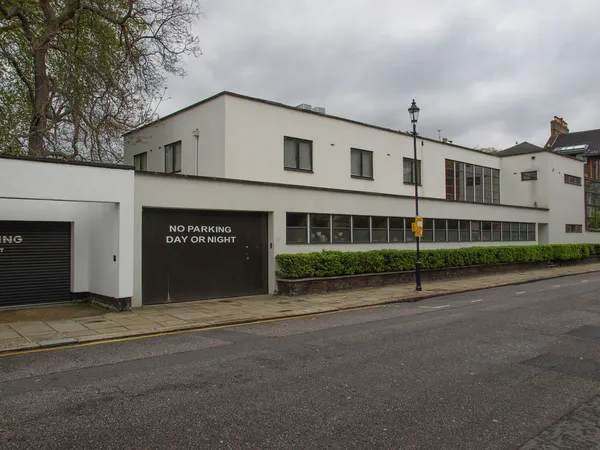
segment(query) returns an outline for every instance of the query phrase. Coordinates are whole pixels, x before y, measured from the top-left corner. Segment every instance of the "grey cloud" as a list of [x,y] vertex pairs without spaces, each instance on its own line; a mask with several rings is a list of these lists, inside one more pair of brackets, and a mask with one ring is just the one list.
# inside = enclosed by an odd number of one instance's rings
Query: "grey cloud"
[[324,106],[333,114],[397,129],[407,129],[409,125],[407,109],[414,96],[422,110],[419,128],[423,135],[437,137],[437,129],[443,129],[443,134],[461,145],[507,147],[517,141],[528,140],[542,146],[549,134],[549,122],[553,115],[563,116],[574,130],[600,127],[600,91],[596,88],[600,67],[595,57],[600,41],[594,22],[600,10],[600,3],[583,0],[569,4],[557,1],[463,1],[459,9],[454,2],[424,1],[414,6],[389,0],[375,2],[332,0],[327,2],[266,0],[212,1],[202,3],[208,18],[195,25],[205,53],[200,59],[188,61],[188,78],[169,80],[168,99],[161,105],[160,112],[165,114],[222,90],[228,90],[290,104],[307,103]]

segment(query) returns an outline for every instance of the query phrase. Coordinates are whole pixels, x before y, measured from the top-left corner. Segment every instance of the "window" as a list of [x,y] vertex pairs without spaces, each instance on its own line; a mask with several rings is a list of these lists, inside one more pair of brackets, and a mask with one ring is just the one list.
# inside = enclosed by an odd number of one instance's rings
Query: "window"
[[474,202],[474,166],[470,164],[465,164],[466,172],[466,201]]
[[519,239],[519,223],[511,223],[510,227],[511,233],[511,241],[518,241]]
[[457,242],[459,239],[459,221],[457,220],[447,220],[448,234],[448,241],[451,242]]
[[484,182],[483,192],[484,196],[483,203],[492,203],[492,169],[488,168],[484,168],[483,178]]
[[287,213],[286,218],[286,237],[287,243],[307,243],[308,239],[308,230],[307,226],[308,222],[307,214],[301,213]]
[[586,206],[585,210],[586,216],[586,231],[591,231],[596,232],[600,231],[600,181],[587,179],[585,181],[585,200]]
[[471,221],[471,236],[473,241],[481,241],[481,222],[477,221]]
[[373,152],[365,150],[351,149],[351,177],[373,179]]
[[435,219],[434,223],[435,227],[435,241],[438,242],[443,242],[447,241],[447,235],[446,220],[444,219]]
[[181,171],[181,140],[172,144],[165,145],[165,173],[176,173]]
[[454,161],[450,160],[445,160],[446,170],[446,200],[455,200],[455,165]]
[[471,240],[470,227],[470,221],[466,220],[460,220],[459,227],[460,225],[460,241],[469,241]]
[[530,241],[535,241],[536,239],[536,224],[534,223],[528,223],[527,226],[527,240]]
[[312,243],[330,243],[330,215],[320,214],[310,214],[310,239]]
[[[404,158],[403,161],[404,184],[415,184],[415,180],[414,159],[410,158]],[[416,166],[416,172],[417,184],[421,186],[421,161],[417,159]]]
[[520,227],[519,240],[522,241],[527,241],[527,224],[523,223],[520,223],[519,225]]
[[500,204],[500,174],[498,169],[492,169],[492,203],[496,204]]
[[353,235],[355,243],[370,243],[370,217],[366,216],[353,216]]
[[404,242],[404,218],[399,218],[389,217],[390,238],[390,242]]
[[499,222],[496,222],[492,223],[492,240],[495,241],[500,241],[502,240],[501,223]]
[[582,185],[582,178],[566,174],[564,174],[564,183],[573,185],[580,186]]
[[583,232],[582,225],[576,224],[566,224],[565,227],[565,232],[568,233],[581,233]]
[[526,172],[522,172],[521,175],[521,180],[524,181],[530,181],[537,180],[537,171],[530,171]]
[[312,172],[313,168],[312,159],[312,141],[311,141],[288,137],[284,137],[284,168],[288,170],[294,170]]
[[372,242],[388,242],[388,223],[387,217],[372,217]]
[[333,215],[332,219],[333,229],[332,241],[335,243],[351,243],[351,216],[347,215]]
[[479,166],[475,166],[475,202],[482,203],[483,201],[483,168]]
[[502,225],[502,240],[505,241],[511,241],[511,234],[510,227],[510,223],[506,222],[503,222]]
[[140,171],[146,171],[147,169],[147,152],[143,152],[134,156],[134,162],[135,170]]
[[461,162],[456,162],[456,173],[455,171],[457,177],[456,182],[456,193],[457,191],[456,199],[460,201],[465,201],[465,164]]
[[415,220],[414,217],[409,217],[411,218],[406,217],[408,218],[405,218],[406,230],[406,242],[416,242],[416,238],[415,234],[412,230],[412,224]]
[[423,220],[423,236],[421,240],[421,241],[426,242],[433,242],[433,226],[434,222],[433,219],[429,219],[425,218]]
[[491,241],[492,239],[491,226],[491,222],[482,222],[482,240],[485,241]]

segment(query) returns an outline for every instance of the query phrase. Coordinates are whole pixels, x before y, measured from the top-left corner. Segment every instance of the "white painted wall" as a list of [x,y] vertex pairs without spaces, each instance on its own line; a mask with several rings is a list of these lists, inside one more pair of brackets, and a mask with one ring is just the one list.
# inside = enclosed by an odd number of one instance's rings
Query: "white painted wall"
[[[516,205],[533,207],[548,208],[549,203],[548,192],[549,179],[548,178],[548,156],[544,153],[537,153],[511,156],[500,158],[501,162],[500,179],[501,197],[501,201]],[[521,181],[521,172],[537,171],[538,180],[530,181]]]
[[[225,173],[225,97],[221,96],[190,109],[175,114],[125,136],[124,141],[124,164],[133,165],[133,156],[140,153],[147,152],[147,171],[165,172],[165,159],[164,146],[178,141],[182,142],[182,174],[223,177]],[[196,169],[196,138],[192,135],[195,129],[199,129],[198,148],[198,163]]]
[[0,158],[0,220],[28,220],[67,221],[73,224],[72,292],[91,292],[116,298],[131,297],[133,289],[132,275],[133,269],[133,206],[134,172],[129,170],[14,159]]
[[[269,286],[272,291],[275,286],[275,263],[274,256],[280,253],[302,253],[324,249],[351,250],[355,251],[386,248],[413,249],[415,243],[397,244],[324,244],[287,245],[286,240],[286,212],[299,212],[411,217],[414,213],[414,199],[410,197],[396,197],[347,192],[341,192],[260,184],[242,184],[234,182],[172,176],[137,173],[135,178],[134,291],[133,306],[141,306],[141,228],[143,207],[182,208],[216,210],[260,211],[269,212],[269,240],[274,245],[269,260]],[[548,212],[540,209],[505,207],[507,206],[449,202],[444,200],[421,200],[420,205],[423,217],[499,221],[532,222],[548,222]],[[422,249],[460,247],[462,243],[423,243]],[[523,243],[480,242],[467,245],[518,245]]]

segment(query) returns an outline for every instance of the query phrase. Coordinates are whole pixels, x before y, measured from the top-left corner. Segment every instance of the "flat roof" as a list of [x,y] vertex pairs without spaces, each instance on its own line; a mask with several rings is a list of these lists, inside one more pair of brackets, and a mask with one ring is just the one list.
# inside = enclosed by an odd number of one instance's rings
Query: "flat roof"
[[110,169],[131,170],[135,170],[136,167],[122,164],[104,163],[78,160],[71,160],[47,158],[43,158],[30,156],[26,156],[4,155],[0,154],[0,159],[18,160],[36,162],[70,165],[93,167]]

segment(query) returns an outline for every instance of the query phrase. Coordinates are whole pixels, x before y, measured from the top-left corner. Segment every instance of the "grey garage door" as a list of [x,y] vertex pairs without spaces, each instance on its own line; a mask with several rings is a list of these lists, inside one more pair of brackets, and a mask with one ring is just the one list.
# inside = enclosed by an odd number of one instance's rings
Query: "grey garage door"
[[0,306],[7,306],[66,301],[70,300],[71,234],[71,224],[67,222],[37,222],[15,221],[0,221]]
[[145,208],[143,212],[142,225],[142,295],[144,304],[153,304],[261,294],[268,292],[268,239],[267,213]]

